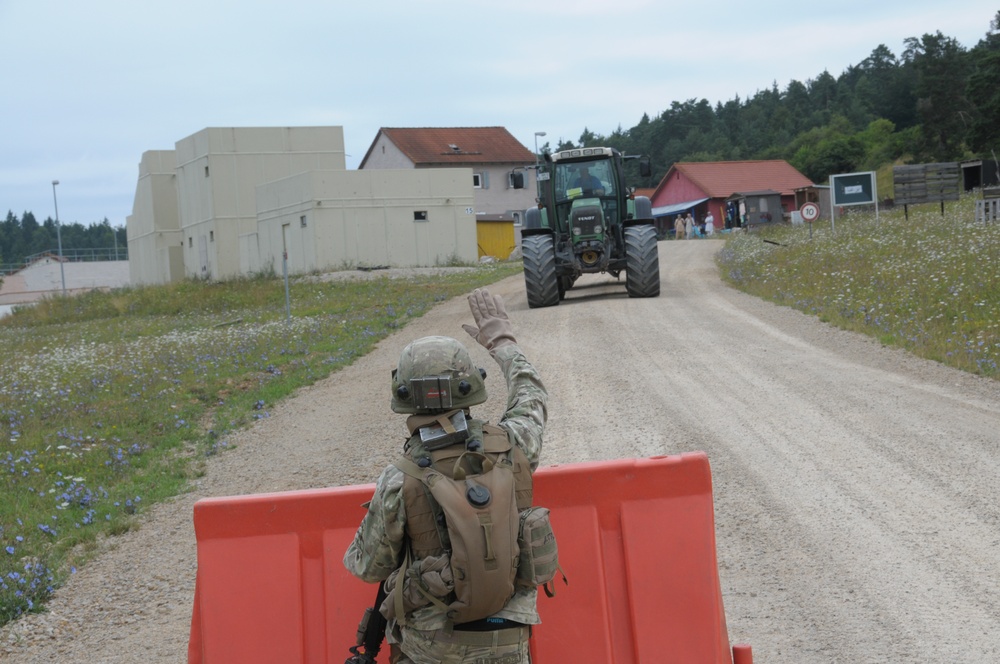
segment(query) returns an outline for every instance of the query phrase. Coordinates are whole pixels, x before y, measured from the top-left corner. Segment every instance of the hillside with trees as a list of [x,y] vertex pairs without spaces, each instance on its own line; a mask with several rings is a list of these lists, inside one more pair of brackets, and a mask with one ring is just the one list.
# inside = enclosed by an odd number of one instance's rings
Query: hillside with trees
[[638,177],[637,166],[630,180],[642,186],[655,186],[673,163],[680,161],[713,161],[784,158],[813,181],[823,184],[830,174],[874,170],[887,163],[919,163],[960,160],[974,157],[993,158],[1000,150],[1000,10],[982,40],[970,49],[940,32],[907,39],[899,56],[881,43],[860,63],[849,66],[836,78],[827,71],[805,82],[793,80],[780,90],[777,83],[747,99],[736,98],[713,106],[705,99],[675,102],[653,119],[646,114],[635,127],[602,136],[585,128],[577,142],[561,141],[556,148],[610,145],[625,153],[651,155],[654,176],[644,180]]

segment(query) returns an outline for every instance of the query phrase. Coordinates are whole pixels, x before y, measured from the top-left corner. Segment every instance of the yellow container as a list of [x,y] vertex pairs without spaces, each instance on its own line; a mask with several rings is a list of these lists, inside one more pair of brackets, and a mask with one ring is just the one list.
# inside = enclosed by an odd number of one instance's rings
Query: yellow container
[[510,220],[477,220],[477,231],[478,253],[480,259],[484,256],[491,256],[499,260],[506,260],[514,250],[516,246],[514,231],[514,222]]

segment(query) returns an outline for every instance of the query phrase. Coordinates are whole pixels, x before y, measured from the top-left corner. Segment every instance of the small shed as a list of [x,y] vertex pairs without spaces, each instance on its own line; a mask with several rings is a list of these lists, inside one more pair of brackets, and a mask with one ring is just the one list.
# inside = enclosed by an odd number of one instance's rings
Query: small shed
[[831,206],[830,201],[830,187],[826,185],[813,185],[795,189],[795,207],[791,212],[791,218],[793,223],[802,223],[801,216],[799,210],[805,203],[814,203],[820,206],[820,219],[829,219]]
[[962,183],[964,191],[971,191],[975,189],[993,187],[1000,185],[1000,164],[995,160],[971,160],[961,162],[960,165],[962,176]]
[[746,226],[764,223],[779,222],[783,221],[783,212],[781,204],[781,192],[769,189],[765,190],[734,193],[726,199],[727,209],[731,204],[738,214],[741,225]]

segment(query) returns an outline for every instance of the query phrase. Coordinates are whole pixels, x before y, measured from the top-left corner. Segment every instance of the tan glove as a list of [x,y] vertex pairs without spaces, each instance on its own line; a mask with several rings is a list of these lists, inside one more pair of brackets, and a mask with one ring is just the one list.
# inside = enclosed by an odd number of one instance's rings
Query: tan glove
[[475,290],[468,298],[470,307],[476,326],[463,324],[463,329],[480,344],[490,351],[507,344],[516,343],[511,323],[505,310],[502,298],[498,295],[491,295],[485,288]]

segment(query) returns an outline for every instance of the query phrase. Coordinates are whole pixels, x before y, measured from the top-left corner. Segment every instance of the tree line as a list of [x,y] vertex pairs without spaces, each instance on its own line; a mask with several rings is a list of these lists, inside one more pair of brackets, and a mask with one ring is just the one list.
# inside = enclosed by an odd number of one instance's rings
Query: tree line
[[826,71],[805,82],[793,80],[782,90],[776,83],[746,99],[737,98],[713,106],[705,99],[675,102],[653,119],[644,114],[637,126],[602,136],[585,128],[578,141],[560,141],[555,149],[607,145],[626,153],[650,155],[653,166],[652,178],[640,179],[634,162],[627,162],[631,182],[648,187],[655,186],[673,163],[680,161],[721,161],[759,159],[785,159],[816,183],[825,182],[831,174],[873,170],[889,162],[920,163],[961,160],[976,157],[994,159],[1000,150],[1000,10],[982,40],[969,50],[940,31],[904,40],[904,50],[898,56],[881,43],[861,63],[849,66],[838,78]]
[[[0,264],[15,266],[22,264],[29,256],[48,251],[56,252],[58,244],[56,221],[48,217],[40,224],[31,212],[25,212],[20,218],[9,211],[5,219],[0,224]],[[117,244],[124,257],[127,246],[127,233],[124,227],[113,228],[106,217],[102,222],[85,226],[77,222],[69,224],[61,223],[59,228],[64,252],[76,253],[80,250],[99,249],[113,249]]]

